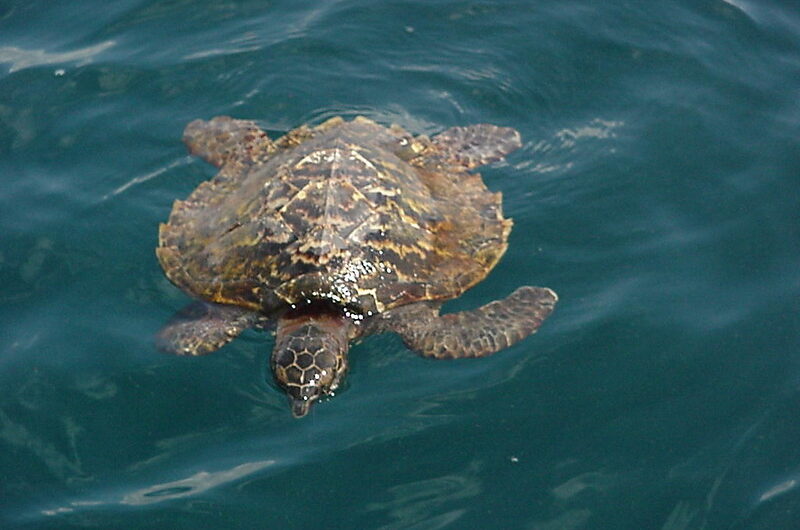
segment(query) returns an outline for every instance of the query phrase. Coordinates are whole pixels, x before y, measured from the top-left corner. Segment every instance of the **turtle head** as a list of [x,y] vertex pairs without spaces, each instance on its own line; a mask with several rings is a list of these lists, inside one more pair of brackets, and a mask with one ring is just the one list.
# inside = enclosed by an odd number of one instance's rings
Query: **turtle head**
[[321,397],[332,393],[338,386],[347,371],[347,352],[349,348],[349,334],[352,324],[346,317],[330,312],[307,310],[289,312],[279,320],[276,335],[276,341],[271,360],[272,371],[276,381],[288,395],[293,416],[298,417],[305,416],[313,403]]

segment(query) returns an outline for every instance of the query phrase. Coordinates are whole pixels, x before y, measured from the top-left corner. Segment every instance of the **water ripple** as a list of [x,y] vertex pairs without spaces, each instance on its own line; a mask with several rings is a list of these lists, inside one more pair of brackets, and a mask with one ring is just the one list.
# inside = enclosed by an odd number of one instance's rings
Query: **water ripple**
[[12,46],[0,47],[0,63],[10,63],[9,73],[37,66],[70,63],[75,63],[77,67],[91,63],[98,55],[116,45],[115,40],[108,40],[98,44],[66,52],[52,52],[42,49],[28,49]]

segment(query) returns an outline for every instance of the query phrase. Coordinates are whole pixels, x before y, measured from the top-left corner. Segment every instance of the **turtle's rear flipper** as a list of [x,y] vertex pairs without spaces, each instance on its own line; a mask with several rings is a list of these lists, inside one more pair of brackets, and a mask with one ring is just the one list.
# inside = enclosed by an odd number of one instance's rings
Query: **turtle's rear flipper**
[[519,341],[536,331],[552,311],[558,299],[555,293],[547,288],[525,286],[518,289],[503,300],[494,301],[475,310],[437,316],[435,309],[424,304],[414,304],[399,308],[394,315],[388,316],[380,331],[394,331],[400,334],[407,346],[423,356],[441,359],[479,357],[490,355]]
[[502,159],[505,155],[521,147],[521,140],[519,132],[512,128],[495,126],[490,124],[479,124],[463,127],[452,127],[433,137],[432,141],[439,149],[442,157],[452,164],[469,169]]
[[215,304],[202,302],[194,302],[185,307],[174,316],[159,332],[156,337],[156,345],[161,351],[178,355],[189,355],[194,356],[212,353],[235,338],[245,330],[258,324],[261,318],[259,314],[249,310],[235,306]]
[[188,124],[184,130],[183,139],[191,154],[198,156],[215,166],[220,167],[230,160],[236,160],[244,163],[251,162],[269,152],[275,149],[273,143],[254,121],[233,119],[227,116],[218,116],[209,121],[195,120]]

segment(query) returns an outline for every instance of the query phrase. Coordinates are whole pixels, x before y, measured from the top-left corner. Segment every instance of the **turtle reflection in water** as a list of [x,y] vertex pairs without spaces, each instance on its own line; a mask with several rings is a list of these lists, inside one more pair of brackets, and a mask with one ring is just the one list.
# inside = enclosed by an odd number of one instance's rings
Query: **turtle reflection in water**
[[413,136],[398,126],[387,128],[361,116],[349,122],[337,117],[316,126],[302,126],[273,141],[252,121],[220,117],[207,121],[196,120],[188,125],[183,136],[190,151],[221,169],[214,178],[199,185],[185,201],[175,201],[168,222],[160,226],[157,256],[169,280],[197,300],[175,316],[157,335],[160,349],[180,355],[201,355],[213,352],[249,328],[262,329],[276,323],[276,338],[271,360],[274,377],[290,398],[293,415],[305,416],[313,402],[336,389],[348,368],[347,354],[350,342],[366,335],[387,332],[398,333],[410,349],[426,357],[441,359],[487,356],[532,334],[552,311],[558,296],[548,288],[523,286],[504,298],[471,311],[439,315],[442,302],[459,296],[486,276],[505,252],[512,222],[502,216],[501,194],[488,191],[479,175],[467,170],[498,160],[521,145],[518,131],[486,124],[450,128],[434,137]]

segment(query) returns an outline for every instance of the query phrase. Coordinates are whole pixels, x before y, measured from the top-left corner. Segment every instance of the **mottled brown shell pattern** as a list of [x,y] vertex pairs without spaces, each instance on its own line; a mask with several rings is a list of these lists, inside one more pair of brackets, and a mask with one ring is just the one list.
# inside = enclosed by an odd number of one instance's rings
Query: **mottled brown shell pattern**
[[[489,192],[478,174],[466,171],[482,162],[470,154],[455,160],[453,142],[462,140],[458,134],[440,138],[414,137],[395,125],[388,129],[362,117],[348,122],[337,117],[314,128],[303,126],[272,142],[258,128],[230,133],[247,135],[247,147],[233,153],[207,149],[209,161],[221,167],[218,175],[197,187],[185,201],[176,201],[168,221],[160,227],[158,257],[168,277],[177,285],[197,297],[222,304],[232,304],[263,312],[281,303],[298,305],[325,298],[350,310],[355,317],[377,313],[411,302],[454,298],[484,278],[505,252],[512,221],[502,218],[501,194]],[[187,144],[193,131],[210,122],[193,122],[187,129]]]

